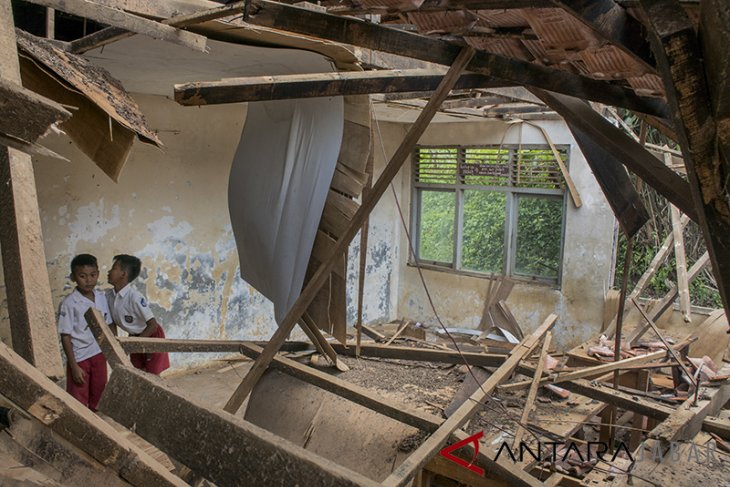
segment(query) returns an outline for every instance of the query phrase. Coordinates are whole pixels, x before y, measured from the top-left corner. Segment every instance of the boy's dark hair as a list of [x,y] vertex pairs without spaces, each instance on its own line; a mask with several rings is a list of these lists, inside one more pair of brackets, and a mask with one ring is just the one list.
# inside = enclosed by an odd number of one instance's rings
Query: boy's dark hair
[[127,274],[128,278],[128,282],[132,282],[139,276],[141,269],[141,263],[140,259],[134,256],[125,254],[122,254],[114,256],[114,262],[119,262],[121,267]]
[[75,268],[85,266],[89,266],[94,267],[98,269],[98,265],[96,257],[90,254],[79,254],[72,259],[70,267],[73,274]]

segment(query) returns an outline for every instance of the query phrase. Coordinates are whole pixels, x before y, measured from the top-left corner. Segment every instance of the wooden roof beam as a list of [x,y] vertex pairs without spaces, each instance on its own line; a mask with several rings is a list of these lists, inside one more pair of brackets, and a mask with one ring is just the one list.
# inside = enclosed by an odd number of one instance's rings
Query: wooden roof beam
[[643,179],[693,220],[697,221],[697,212],[690,196],[688,184],[640,144],[632,139],[620,129],[616,127],[589,106],[587,102],[565,95],[532,89],[532,92],[540,98],[549,106],[559,113],[568,123],[576,126],[596,143],[615,156],[630,170]]
[[[730,200],[727,182],[730,172],[728,161],[722,158],[717,146],[717,123],[713,117],[712,102],[705,69],[723,69],[721,64],[713,63],[705,67],[703,60],[705,56],[691,22],[677,0],[641,0],[641,8],[651,25],[651,38],[660,73],[664,82],[669,103],[677,117],[675,124],[683,154],[692,198],[713,267],[713,271],[726,313],[730,314]],[[727,57],[726,47],[722,47],[723,56]]]
[[180,30],[170,26],[125,12],[120,10],[84,0],[28,0],[32,3],[44,6],[81,17],[90,19],[108,25],[141,34],[147,35],[156,39],[168,41],[177,44],[199,51],[205,52],[207,39],[203,36],[189,32]]
[[[382,93],[421,92],[435,90],[442,78],[444,73],[438,70],[387,70],[352,72],[341,72],[233,78],[218,81],[185,83],[175,85],[175,99],[180,105],[188,106],[303,98]],[[503,81],[476,74],[463,74],[457,81],[454,89],[499,87],[508,84]]]
[[[249,15],[244,19],[247,23],[346,44],[351,44],[440,64],[447,65],[452,61],[460,50],[459,46],[424,36],[401,31],[356,19],[321,13],[265,0],[252,0]],[[664,118],[670,116],[665,103],[658,99],[637,96],[632,90],[609,83],[527,62],[508,58],[479,50],[465,70],[508,81],[512,84],[526,85],[566,94],[615,106],[623,107]]]

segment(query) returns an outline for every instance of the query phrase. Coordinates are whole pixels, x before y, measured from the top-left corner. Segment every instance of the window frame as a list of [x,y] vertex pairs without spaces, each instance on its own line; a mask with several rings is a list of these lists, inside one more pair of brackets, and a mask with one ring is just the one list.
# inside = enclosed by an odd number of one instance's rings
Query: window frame
[[[501,274],[516,280],[543,284],[559,288],[562,283],[567,207],[567,193],[564,181],[561,182],[561,189],[536,188],[512,186],[512,165],[517,150],[551,150],[548,144],[504,144],[500,145],[418,145],[412,155],[411,180],[410,230],[414,254],[410,252],[407,264],[413,266],[418,265],[431,269],[451,272],[476,277],[489,278],[497,273],[465,269],[462,262],[462,255],[465,191],[470,190],[505,193],[505,225]],[[562,199],[561,212],[560,244],[557,279],[522,274],[515,272],[518,231],[518,202],[520,198],[539,198]],[[420,259],[420,237],[422,197],[423,191],[453,192],[455,200],[453,242],[453,253],[451,262],[443,262]],[[510,167],[509,183],[505,185],[477,185],[464,183],[457,171],[466,149],[495,149],[508,150]],[[425,183],[417,181],[417,168],[420,149],[457,149],[457,166],[455,183]],[[560,144],[554,146],[566,156],[563,162],[569,168],[570,144]]]

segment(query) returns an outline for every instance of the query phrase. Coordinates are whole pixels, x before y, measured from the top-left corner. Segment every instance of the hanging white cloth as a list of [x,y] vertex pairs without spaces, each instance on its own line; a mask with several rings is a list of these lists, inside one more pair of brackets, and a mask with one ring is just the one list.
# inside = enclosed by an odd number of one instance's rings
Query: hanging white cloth
[[241,277],[274,303],[276,321],[280,323],[301,292],[314,241],[336,165],[342,139],[344,119],[344,106],[342,97],[331,97],[250,103],[244,130],[234,158],[230,176],[228,200],[232,226],[240,259]]

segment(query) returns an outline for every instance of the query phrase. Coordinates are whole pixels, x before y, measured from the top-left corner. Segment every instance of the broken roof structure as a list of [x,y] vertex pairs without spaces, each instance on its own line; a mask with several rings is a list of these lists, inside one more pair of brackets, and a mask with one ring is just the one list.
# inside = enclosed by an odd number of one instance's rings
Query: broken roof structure
[[[727,82],[730,8],[719,0],[326,0],[315,4],[252,0],[225,3],[200,0],[36,0],[13,2],[0,0],[0,103],[6,116],[0,123],[0,241],[5,285],[0,348],[0,461],[0,479],[34,485],[388,485],[637,485],[694,485],[698,479],[727,479],[727,462],[693,461],[697,445],[723,451],[730,440],[727,315],[730,308],[730,216]],[[93,307],[84,316],[113,370],[96,416],[53,382],[64,375],[54,326],[54,303],[65,293],[68,255],[92,250],[105,258],[131,250],[153,263],[140,279],[170,327],[167,340],[115,336]],[[442,405],[423,410],[298,361],[316,352],[343,374],[359,363],[346,357],[369,357],[401,363],[464,365],[463,385]],[[132,368],[128,353],[164,352],[193,357],[236,353],[252,360],[222,404],[212,404],[163,379]],[[628,288],[634,238],[653,214],[637,188],[645,183],[668,202],[672,229],[631,292]],[[723,307],[703,317],[690,303],[690,284],[709,267]],[[677,282],[657,301],[638,301],[673,251]],[[616,221],[624,242],[621,291],[612,291]],[[55,38],[52,20],[62,14],[84,23],[62,40]],[[683,229],[695,221],[707,249],[686,249]],[[44,32],[27,33],[23,7],[45,18]],[[442,201],[440,219],[425,232],[427,202]],[[646,142],[650,128],[674,143],[675,149]],[[397,314],[414,316],[389,328],[366,323],[392,320]],[[494,430],[473,432],[477,419],[491,416]],[[512,414],[505,404],[513,394],[520,397],[522,414]],[[640,135],[625,126],[624,112],[641,121]],[[591,459],[592,445],[606,446],[611,458]],[[679,445],[683,461],[674,465],[663,454]],[[475,257],[468,239],[485,243]],[[541,412],[540,399],[558,406]]]

